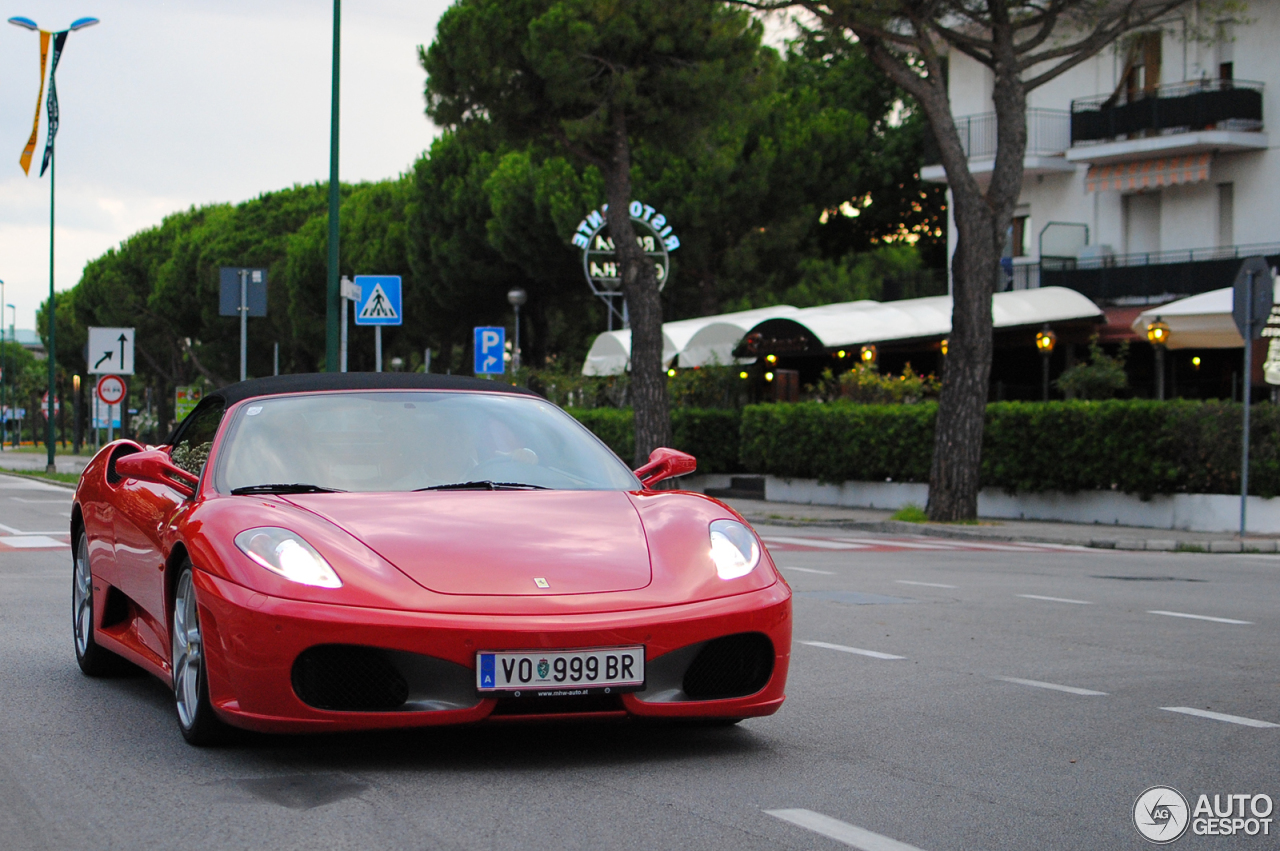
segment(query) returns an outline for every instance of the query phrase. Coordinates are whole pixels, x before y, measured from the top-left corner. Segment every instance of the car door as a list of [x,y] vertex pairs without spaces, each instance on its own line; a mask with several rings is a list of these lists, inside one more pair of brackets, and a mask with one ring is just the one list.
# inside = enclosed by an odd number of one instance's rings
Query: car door
[[[114,523],[114,550],[120,590],[133,600],[141,612],[138,639],[162,659],[168,659],[168,630],[165,594],[165,569],[167,532],[177,515],[187,507],[188,501],[177,489],[161,484],[128,479],[118,485]],[[224,411],[221,400],[210,398],[210,403],[193,413],[183,424],[170,451],[175,464],[198,476],[202,471]]]

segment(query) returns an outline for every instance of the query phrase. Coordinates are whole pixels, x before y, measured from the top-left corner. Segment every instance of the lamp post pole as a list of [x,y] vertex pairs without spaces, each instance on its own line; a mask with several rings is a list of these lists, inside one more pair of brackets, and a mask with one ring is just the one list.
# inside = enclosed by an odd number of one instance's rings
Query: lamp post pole
[[515,319],[512,358],[512,375],[520,369],[521,363],[520,332],[520,307],[527,302],[527,292],[522,288],[514,288],[508,292],[508,301],[513,306]]
[[[9,326],[9,340],[16,342],[16,307],[12,304],[7,303],[3,305],[11,311],[11,322]],[[18,429],[15,433],[15,438],[13,444],[14,448],[17,448],[20,441],[21,423],[19,421]],[[17,394],[15,382],[10,381],[11,385],[14,385],[14,391],[10,403],[16,410],[16,400]],[[0,324],[2,324],[2,316],[0,316]]]
[[339,215],[340,199],[338,178],[339,174],[339,126],[340,0],[333,0],[333,32],[332,55],[330,166],[328,236],[328,271],[326,295],[326,372],[339,372],[339,309],[340,294],[339,271]]
[[1155,368],[1156,400],[1164,401],[1165,396],[1165,386],[1164,375],[1165,353],[1169,338],[1169,326],[1163,322],[1162,317],[1157,316],[1154,322],[1147,326],[1147,336],[1155,351]]
[[1247,505],[1249,474],[1249,459],[1250,417],[1252,381],[1252,340],[1254,331],[1253,296],[1255,281],[1255,270],[1249,269],[1247,273],[1246,298],[1245,302],[1246,318],[1245,326],[1248,332],[1244,334],[1242,381],[1243,418],[1240,520],[1240,536],[1243,541],[1247,527]]

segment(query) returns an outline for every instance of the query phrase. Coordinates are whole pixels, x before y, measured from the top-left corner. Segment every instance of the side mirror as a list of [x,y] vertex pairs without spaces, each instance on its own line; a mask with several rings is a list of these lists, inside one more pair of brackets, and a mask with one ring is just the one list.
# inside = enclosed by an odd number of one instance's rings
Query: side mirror
[[634,471],[643,484],[647,488],[663,480],[693,473],[696,469],[697,461],[692,455],[668,447],[659,447],[650,454],[648,463]]
[[164,448],[154,448],[130,454],[116,460],[115,465],[116,473],[120,476],[168,486],[188,497],[193,496],[199,481],[198,477],[175,465]]

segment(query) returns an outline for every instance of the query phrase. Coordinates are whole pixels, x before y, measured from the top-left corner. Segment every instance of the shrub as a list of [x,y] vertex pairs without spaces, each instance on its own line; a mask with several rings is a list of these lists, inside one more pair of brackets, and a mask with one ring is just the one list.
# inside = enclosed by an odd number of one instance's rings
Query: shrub
[[[738,459],[738,436],[741,418],[741,411],[729,409],[680,408],[672,412],[673,447],[692,454],[698,461],[697,473],[727,473],[738,472],[742,469]],[[631,409],[599,408],[595,409],[567,409],[570,413],[594,433],[628,464],[632,462],[635,450],[634,435],[634,415]]]
[[814,398],[823,401],[845,400],[869,404],[917,403],[929,398],[936,398],[940,390],[941,382],[934,375],[923,376],[916,374],[908,363],[899,377],[880,373],[874,365],[861,364],[836,376],[830,369],[824,370],[813,392]]
[[1098,341],[1098,337],[1094,334],[1089,343],[1090,360],[1088,364],[1078,364],[1064,371],[1054,384],[1068,400],[1076,399],[1095,400],[1111,399],[1128,386],[1128,382],[1124,367],[1128,352],[1128,341],[1122,343],[1117,356],[1113,358],[1105,354]]

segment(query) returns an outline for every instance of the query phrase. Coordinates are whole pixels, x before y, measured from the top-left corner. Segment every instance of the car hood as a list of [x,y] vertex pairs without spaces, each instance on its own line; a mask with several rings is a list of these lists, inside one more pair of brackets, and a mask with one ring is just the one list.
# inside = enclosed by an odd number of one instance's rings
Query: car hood
[[624,491],[438,491],[434,492],[289,495],[286,500],[343,528],[424,588],[442,594],[511,596],[585,594],[634,590],[648,586],[652,576],[649,550],[640,517]]

